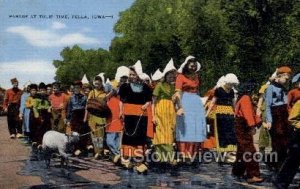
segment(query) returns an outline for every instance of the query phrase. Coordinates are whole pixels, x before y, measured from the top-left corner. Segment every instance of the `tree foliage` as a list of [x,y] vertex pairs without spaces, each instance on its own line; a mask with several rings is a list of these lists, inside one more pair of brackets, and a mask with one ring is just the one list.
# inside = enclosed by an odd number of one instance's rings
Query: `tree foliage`
[[299,47],[300,35],[300,4],[298,0],[241,0],[237,1],[227,0],[136,0],[130,8],[120,13],[120,18],[114,27],[117,36],[112,40],[109,51],[101,49],[95,50],[83,50],[77,46],[65,48],[61,53],[62,61],[55,60],[54,64],[57,69],[57,80],[68,83],[75,79],[79,79],[85,72],[90,78],[101,72],[106,72],[106,76],[113,77],[116,68],[121,65],[132,65],[138,60],[142,61],[144,71],[151,74],[158,68],[163,69],[169,59],[173,58],[177,67],[183,62],[185,57],[189,55],[194,55],[202,65],[201,76],[203,91],[214,86],[219,77],[230,72],[235,73],[241,80],[254,79],[260,83],[266,80],[278,65],[291,65],[296,72],[300,69],[299,61],[300,57]]

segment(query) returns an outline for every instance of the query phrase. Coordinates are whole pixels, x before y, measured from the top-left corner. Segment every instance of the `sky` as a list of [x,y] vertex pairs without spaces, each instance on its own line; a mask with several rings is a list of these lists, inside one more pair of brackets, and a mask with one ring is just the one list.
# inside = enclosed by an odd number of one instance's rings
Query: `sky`
[[126,10],[131,6],[134,0],[0,0],[0,86],[7,89],[11,87],[10,79],[16,77],[19,81],[19,87],[23,88],[24,83],[28,81],[32,83],[37,83],[41,82],[50,83],[54,81],[55,69],[52,64],[53,60],[61,60],[60,53],[67,46],[71,47],[76,44],[85,49],[96,49],[101,48],[108,49],[114,36],[113,27],[119,18],[119,12]]

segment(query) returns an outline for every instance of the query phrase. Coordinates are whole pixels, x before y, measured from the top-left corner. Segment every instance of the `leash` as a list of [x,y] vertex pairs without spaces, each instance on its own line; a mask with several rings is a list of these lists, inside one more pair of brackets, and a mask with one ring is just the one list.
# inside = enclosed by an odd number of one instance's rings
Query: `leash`
[[116,121],[121,120],[119,118],[114,120],[113,120],[109,123],[104,125],[104,126],[94,130],[95,131],[91,131],[87,133],[80,135],[79,137],[85,136],[92,133],[92,132],[105,128],[109,125]]
[[126,130],[124,125],[124,131],[126,135],[131,137],[132,136],[136,134],[137,129],[142,117],[143,117],[144,113],[145,113],[146,109],[144,110],[143,111],[140,115],[138,120],[135,126],[135,128],[133,132],[134,133],[129,134]]

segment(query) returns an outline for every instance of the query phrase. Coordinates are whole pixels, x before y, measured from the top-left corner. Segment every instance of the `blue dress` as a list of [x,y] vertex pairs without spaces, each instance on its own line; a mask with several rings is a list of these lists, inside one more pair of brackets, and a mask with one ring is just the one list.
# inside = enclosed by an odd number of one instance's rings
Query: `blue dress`
[[29,122],[30,116],[30,109],[26,108],[26,102],[27,98],[31,95],[30,94],[26,92],[22,94],[21,99],[20,107],[19,112],[23,114],[23,118],[22,125],[23,132],[30,132]]

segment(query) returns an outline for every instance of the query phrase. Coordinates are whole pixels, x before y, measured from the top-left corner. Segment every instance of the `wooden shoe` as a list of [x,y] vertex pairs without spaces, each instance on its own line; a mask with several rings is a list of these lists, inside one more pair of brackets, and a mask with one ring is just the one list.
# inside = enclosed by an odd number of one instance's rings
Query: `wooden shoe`
[[148,169],[146,165],[142,163],[142,164],[135,166],[135,170],[139,173],[143,173],[147,172]]
[[12,139],[13,139],[17,136],[15,134],[11,134],[10,137]]
[[81,149],[80,151],[79,149],[75,151],[74,154],[75,156],[79,156],[81,153]]
[[124,168],[128,169],[132,169],[133,166],[131,162],[130,161],[130,160],[121,159],[121,164]]
[[19,138],[25,137],[20,133],[17,133],[16,137]]
[[120,155],[115,155],[113,158],[113,163],[116,163],[114,164],[118,163],[121,157]]
[[87,145],[87,150],[93,150],[94,149],[93,145],[89,145],[88,147]]
[[256,176],[253,177],[249,179],[247,179],[247,183],[251,184],[256,183],[260,183],[264,181],[264,179],[259,177],[254,177]]

